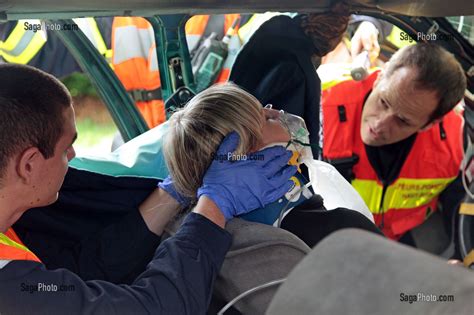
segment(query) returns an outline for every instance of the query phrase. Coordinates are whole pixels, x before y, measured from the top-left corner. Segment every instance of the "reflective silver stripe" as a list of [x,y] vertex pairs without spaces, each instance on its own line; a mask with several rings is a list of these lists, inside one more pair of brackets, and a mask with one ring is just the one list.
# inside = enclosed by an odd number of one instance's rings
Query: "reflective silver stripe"
[[0,269],[1,269],[6,266],[10,261],[11,263],[11,260],[0,260]]
[[119,27],[115,29],[115,37],[113,51],[114,51],[113,58],[113,64],[118,64],[133,58],[143,58],[147,60],[149,59],[150,50],[154,44],[154,36],[151,27],[146,29],[139,29],[133,25],[131,26]]
[[88,18],[77,18],[72,20],[76,23],[87,38],[91,41],[95,48],[99,50],[99,44],[98,44],[93,32],[92,28],[87,19]]
[[[150,52],[150,56],[151,60],[149,60],[149,70],[152,71],[159,71],[158,62],[156,53]],[[156,48],[155,46],[155,50],[156,52]]]
[[1,49],[10,55],[16,57],[20,55],[28,46],[32,40],[35,35],[36,34],[32,31],[28,30],[24,32],[24,34],[14,49],[10,50],[7,50]]

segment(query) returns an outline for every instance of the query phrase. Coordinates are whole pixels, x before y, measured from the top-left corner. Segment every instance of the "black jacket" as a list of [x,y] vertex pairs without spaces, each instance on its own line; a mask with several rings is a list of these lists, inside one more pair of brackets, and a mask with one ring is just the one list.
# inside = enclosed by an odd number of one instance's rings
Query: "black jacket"
[[138,205],[156,188],[157,180],[142,178],[108,176],[69,168],[57,202],[49,206],[27,211],[13,227],[24,244],[38,256],[48,269],[65,268],[77,274],[84,280],[104,280],[116,283],[131,283],[145,268],[152,258],[161,238],[149,231],[138,210]]
[[[238,55],[232,69],[229,80],[239,85],[255,96],[263,105],[272,104],[274,109],[282,109],[290,113],[303,117],[310,133],[310,141],[314,144],[319,144],[319,131],[320,127],[319,118],[321,84],[311,60],[311,56],[315,53],[315,47],[295,20],[287,16],[276,16],[263,24],[253,35]],[[313,156],[318,157],[318,148],[313,146]]]

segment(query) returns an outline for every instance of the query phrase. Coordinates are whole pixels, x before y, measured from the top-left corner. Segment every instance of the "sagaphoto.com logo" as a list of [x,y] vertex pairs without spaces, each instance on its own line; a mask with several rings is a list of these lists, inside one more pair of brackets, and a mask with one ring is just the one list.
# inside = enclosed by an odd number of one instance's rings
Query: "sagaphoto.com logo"
[[425,41],[425,42],[436,41],[450,41],[454,40],[454,35],[452,34],[441,32],[426,32],[428,33],[421,32],[417,32],[415,37],[411,36],[407,33],[402,31],[400,34],[399,40],[402,41],[406,41],[410,43],[410,44],[416,41],[416,42],[420,42]]
[[212,159],[220,162],[228,161],[232,162],[243,161],[261,161],[265,159],[265,155],[256,153],[244,154],[239,154],[228,152],[230,153],[224,154],[211,153],[211,157]]
[[30,20],[23,23],[23,27],[25,31],[32,31],[35,33],[38,31],[77,31],[81,28],[75,23],[63,23],[51,22]]

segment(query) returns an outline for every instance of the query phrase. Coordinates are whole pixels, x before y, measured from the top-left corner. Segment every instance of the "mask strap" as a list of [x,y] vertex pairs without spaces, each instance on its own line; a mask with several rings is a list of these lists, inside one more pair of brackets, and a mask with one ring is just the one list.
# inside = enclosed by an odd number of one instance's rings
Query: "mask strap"
[[292,143],[290,142],[294,142],[300,145],[310,147],[319,147],[319,145],[310,143],[305,143],[298,140],[291,140],[288,142]]

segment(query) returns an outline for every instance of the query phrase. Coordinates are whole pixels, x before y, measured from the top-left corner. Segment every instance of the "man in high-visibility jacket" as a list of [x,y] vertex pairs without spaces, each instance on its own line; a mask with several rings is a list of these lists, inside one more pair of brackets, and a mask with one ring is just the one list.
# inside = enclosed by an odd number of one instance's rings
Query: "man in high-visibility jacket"
[[[68,167],[68,163],[75,155],[73,144],[77,136],[71,96],[65,87],[54,77],[34,68],[22,65],[0,64],[0,71],[0,233],[0,314],[89,314],[93,313],[110,314],[122,313],[131,314],[151,313],[164,314],[205,314],[211,298],[214,279],[231,244],[231,235],[223,229],[227,220],[251,210],[261,203],[269,204],[273,195],[281,195],[287,191],[292,172],[278,177],[289,160],[288,151],[277,147],[260,151],[270,163],[222,163],[218,161],[211,165],[198,194],[197,204],[173,237],[166,240],[158,247],[152,260],[131,285],[118,285],[104,281],[84,281],[67,269],[47,270],[41,259],[28,249],[11,227],[25,212],[32,208],[51,204],[56,201]],[[160,235],[166,224],[187,201],[175,191],[171,178],[166,178],[151,194],[139,208],[140,218],[129,231],[128,237],[116,239],[119,245],[132,243],[137,246],[147,238],[146,233]],[[238,136],[227,136],[218,150],[222,154],[230,153],[238,146]],[[255,193],[250,183],[264,183],[267,188]],[[127,245],[121,256],[130,255]],[[217,183],[214,178],[226,179]],[[102,249],[95,254],[101,256]]]
[[7,62],[14,63],[27,64],[36,55],[46,42],[46,30],[42,30],[41,27],[43,26],[40,20],[20,20],[17,22],[7,22],[0,27],[0,57]]
[[323,85],[322,98],[323,130],[323,158],[334,164],[352,184],[361,195],[373,214],[377,225],[382,229],[385,235],[393,239],[399,239],[407,232],[419,225],[437,208],[438,197],[458,176],[463,153],[463,120],[460,114],[452,110],[462,98],[466,87],[466,81],[463,69],[452,55],[439,46],[428,44],[418,44],[402,48],[396,53],[383,71],[375,71],[362,81],[354,81],[347,76],[339,82],[335,81],[328,85]]
[[[51,31],[52,25],[40,20],[19,20],[18,22],[10,21],[0,25],[0,60],[10,63],[25,64],[38,68],[51,74],[59,78],[67,76],[74,72],[78,72],[82,71],[72,55],[59,38],[55,31]],[[109,60],[111,59],[110,40],[110,33],[112,21],[112,17],[103,17],[101,18],[79,18],[73,19],[77,26],[86,36],[92,43],[99,53]]]

